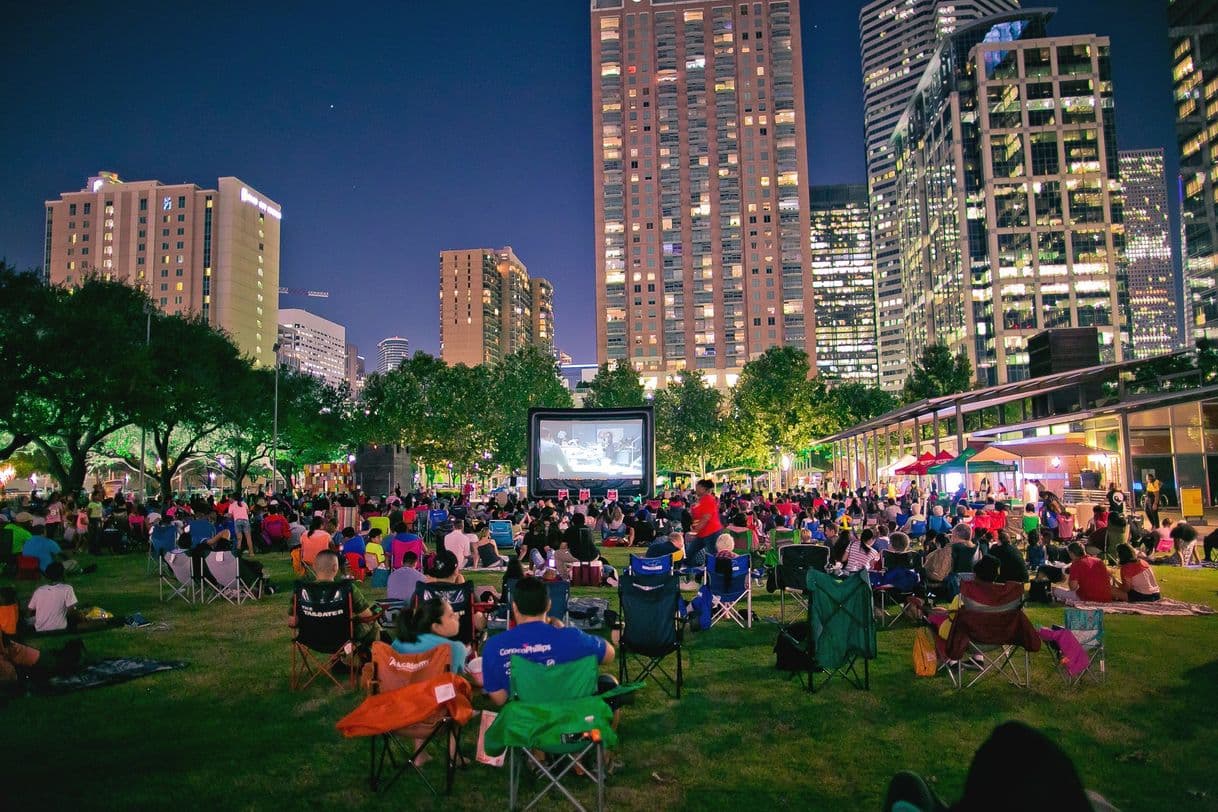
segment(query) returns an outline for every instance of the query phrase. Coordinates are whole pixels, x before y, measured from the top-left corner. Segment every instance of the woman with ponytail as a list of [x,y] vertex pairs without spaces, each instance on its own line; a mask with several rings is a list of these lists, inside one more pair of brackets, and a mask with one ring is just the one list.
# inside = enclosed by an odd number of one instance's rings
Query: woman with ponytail
[[413,607],[404,607],[397,616],[395,638],[391,645],[395,651],[405,654],[419,654],[427,652],[441,645],[448,645],[451,650],[452,671],[461,674],[464,670],[468,650],[464,644],[450,638],[459,634],[460,622],[448,601],[442,598],[433,598],[420,601]]

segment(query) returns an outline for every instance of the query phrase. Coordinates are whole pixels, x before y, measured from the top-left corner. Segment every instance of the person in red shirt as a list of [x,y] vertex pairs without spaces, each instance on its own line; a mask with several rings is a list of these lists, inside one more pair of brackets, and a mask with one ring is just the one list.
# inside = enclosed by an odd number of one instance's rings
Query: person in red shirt
[[691,529],[696,536],[695,541],[687,546],[686,557],[692,564],[697,564],[701,557],[698,553],[703,550],[711,551],[715,550],[715,541],[723,528],[720,518],[718,502],[713,492],[714,484],[711,479],[703,479],[696,482],[695,489],[697,500],[690,510],[693,520]]
[[1109,602],[1113,600],[1112,578],[1104,563],[1096,557],[1087,554],[1082,545],[1073,541],[1067,548],[1072,563],[1068,569],[1068,581],[1069,587],[1081,601],[1096,602]]

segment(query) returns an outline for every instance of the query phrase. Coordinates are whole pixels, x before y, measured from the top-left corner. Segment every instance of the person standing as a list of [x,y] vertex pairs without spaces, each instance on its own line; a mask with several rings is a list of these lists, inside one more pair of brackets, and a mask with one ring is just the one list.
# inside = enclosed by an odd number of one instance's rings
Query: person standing
[[240,549],[243,541],[246,546],[250,555],[255,555],[255,550],[251,532],[250,515],[248,506],[243,496],[239,493],[233,501],[228,504],[227,513],[234,523],[235,539],[235,548]]
[[692,532],[697,536],[686,552],[687,560],[693,565],[699,565],[702,557],[699,552],[706,550],[714,550],[715,541],[724,528],[720,519],[718,501],[714,495],[714,482],[710,479],[702,479],[697,481],[695,488],[697,500],[691,509],[692,521]]
[[1161,497],[1161,483],[1153,473],[1149,473],[1147,477],[1145,496],[1145,510],[1147,521],[1147,526],[1152,527],[1157,527],[1159,523],[1159,512]]

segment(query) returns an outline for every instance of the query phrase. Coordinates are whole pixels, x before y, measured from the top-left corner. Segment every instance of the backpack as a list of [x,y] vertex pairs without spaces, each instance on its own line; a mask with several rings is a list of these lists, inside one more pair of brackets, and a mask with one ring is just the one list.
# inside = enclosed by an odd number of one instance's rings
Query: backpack
[[952,571],[951,547],[947,546],[936,550],[927,555],[924,561],[924,570],[929,582],[943,582]]
[[929,628],[921,627],[916,630],[914,638],[912,653],[914,671],[917,677],[932,677],[937,673],[938,659],[933,634]]
[[790,672],[807,672],[814,661],[814,651],[813,642],[810,638],[810,627],[808,621],[798,621],[781,626],[773,650],[776,656],[776,670]]

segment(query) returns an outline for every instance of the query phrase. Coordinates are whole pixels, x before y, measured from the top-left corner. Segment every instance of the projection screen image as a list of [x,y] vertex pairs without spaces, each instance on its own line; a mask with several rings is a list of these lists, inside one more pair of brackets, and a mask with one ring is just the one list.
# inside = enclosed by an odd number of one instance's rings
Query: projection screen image
[[639,419],[583,421],[542,419],[539,425],[538,449],[539,459],[539,477],[544,480],[553,479],[640,479],[643,475],[643,423]]

